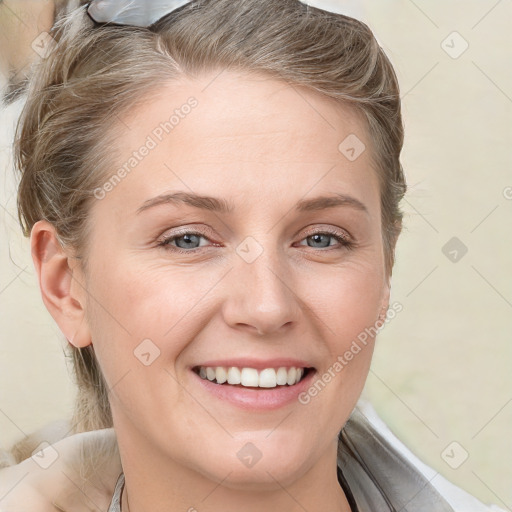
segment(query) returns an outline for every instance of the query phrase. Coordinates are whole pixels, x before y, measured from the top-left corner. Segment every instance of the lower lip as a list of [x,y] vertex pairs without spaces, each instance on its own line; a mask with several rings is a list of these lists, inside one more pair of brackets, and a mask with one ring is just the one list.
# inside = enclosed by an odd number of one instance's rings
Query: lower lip
[[243,409],[250,410],[275,410],[298,400],[298,395],[308,389],[316,372],[315,370],[310,369],[307,375],[298,383],[291,386],[279,386],[275,388],[248,388],[240,387],[224,384],[217,384],[206,379],[201,378],[198,374],[191,370],[195,379],[197,379],[204,389],[224,402],[228,402]]

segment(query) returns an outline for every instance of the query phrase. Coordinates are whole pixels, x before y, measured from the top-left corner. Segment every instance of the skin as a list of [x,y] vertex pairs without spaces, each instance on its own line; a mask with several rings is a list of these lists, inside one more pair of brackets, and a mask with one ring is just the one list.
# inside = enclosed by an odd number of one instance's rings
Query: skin
[[[115,172],[161,123],[193,95],[199,103],[115,188],[91,206],[90,215],[92,230],[88,244],[89,268],[85,274],[79,261],[57,245],[53,227],[44,220],[35,224],[30,238],[43,301],[67,339],[78,348],[92,343],[109,388],[114,422],[126,484],[123,512],[190,510],[234,512],[268,510],[349,511],[349,505],[336,477],[337,435],[357,403],[368,373],[375,340],[371,340],[306,406],[298,402],[270,411],[247,412],[204,392],[190,368],[210,359],[250,356],[260,359],[295,357],[309,361],[320,377],[364,330],[384,315],[389,303],[389,277],[385,272],[378,179],[371,162],[369,141],[362,120],[355,112],[311,91],[261,76],[224,72],[162,85],[141,106],[120,117],[110,169]],[[191,192],[231,200],[236,212],[227,214],[202,210],[183,204],[165,204],[136,213],[144,202],[167,191]],[[349,195],[365,204],[366,212],[348,205],[316,211],[295,212],[297,201],[337,193]],[[352,162],[337,147],[349,134],[355,134],[368,148]],[[133,353],[144,339],[150,339],[161,354],[147,367]],[[256,240],[263,252],[250,264],[235,250],[249,236]],[[236,453],[249,441],[261,451],[261,459],[251,468],[241,463]],[[157,244],[165,237],[184,235],[179,228],[202,234],[188,243],[179,237],[164,247]],[[353,241],[350,249],[332,237],[340,230]],[[329,232],[317,241],[311,235]]]
[[[50,464],[36,464],[37,456],[28,458],[18,464],[0,469],[0,511],[5,512],[24,512],[28,510],[32,512],[106,512],[119,474],[122,470],[119,455],[116,448],[116,437],[113,428],[72,435],[52,444],[52,457],[57,454]],[[93,472],[86,472],[81,458],[81,453],[94,453],[95,467]]]

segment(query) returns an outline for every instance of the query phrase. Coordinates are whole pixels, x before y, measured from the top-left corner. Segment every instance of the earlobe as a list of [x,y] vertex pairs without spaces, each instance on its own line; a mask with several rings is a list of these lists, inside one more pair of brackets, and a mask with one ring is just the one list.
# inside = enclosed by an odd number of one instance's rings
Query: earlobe
[[51,315],[68,341],[76,347],[84,347],[91,344],[91,338],[85,314],[85,290],[83,282],[73,282],[80,279],[79,272],[72,263],[72,255],[61,246],[54,226],[46,220],[40,220],[35,223],[32,229],[30,238],[32,258],[37,275],[43,302]]

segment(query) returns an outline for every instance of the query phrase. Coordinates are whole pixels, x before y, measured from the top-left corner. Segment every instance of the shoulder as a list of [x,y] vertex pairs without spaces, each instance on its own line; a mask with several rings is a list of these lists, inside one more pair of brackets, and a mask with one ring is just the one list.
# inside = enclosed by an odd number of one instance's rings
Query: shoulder
[[59,509],[52,507],[50,503],[37,488],[33,487],[26,479],[26,469],[19,464],[14,466],[6,467],[0,469],[0,512],[22,512],[29,510],[36,512],[55,512]]
[[46,447],[41,451],[15,465],[0,469],[0,512],[24,512],[28,510],[35,512],[95,512],[104,511],[108,508],[121,468],[114,429],[105,429],[72,435]]

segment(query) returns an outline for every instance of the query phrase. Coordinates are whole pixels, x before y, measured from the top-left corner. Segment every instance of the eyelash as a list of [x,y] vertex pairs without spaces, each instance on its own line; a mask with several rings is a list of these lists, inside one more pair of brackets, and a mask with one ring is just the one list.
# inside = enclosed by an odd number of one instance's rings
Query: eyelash
[[[184,231],[175,234],[169,237],[166,237],[159,241],[158,246],[170,251],[185,254],[193,253],[201,249],[201,247],[187,250],[170,245],[173,241],[186,235],[194,235],[209,240],[209,238],[203,233],[196,231],[190,230],[188,231]],[[315,235],[326,235],[337,240],[342,246],[334,249],[330,247],[318,249],[319,251],[324,252],[332,250],[337,250],[346,249],[351,250],[355,246],[354,242],[350,241],[345,233],[340,231],[316,231],[306,235],[301,241],[306,239]]]

